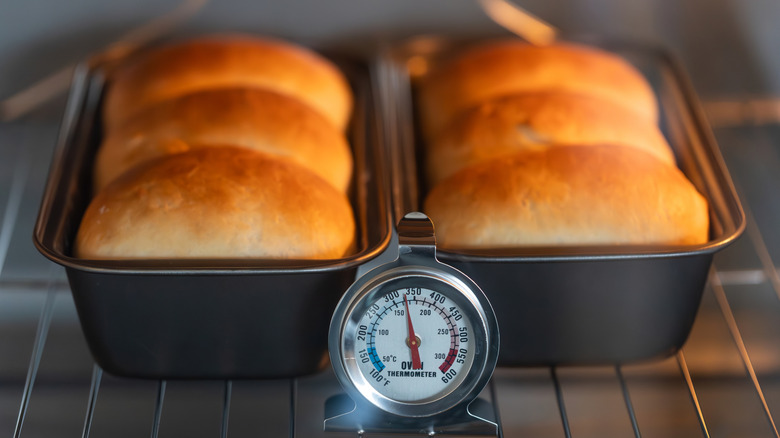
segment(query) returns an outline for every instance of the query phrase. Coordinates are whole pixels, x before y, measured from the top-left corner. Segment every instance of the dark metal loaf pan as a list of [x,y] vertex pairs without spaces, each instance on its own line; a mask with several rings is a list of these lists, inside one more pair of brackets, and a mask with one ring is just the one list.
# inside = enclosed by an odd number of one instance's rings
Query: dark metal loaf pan
[[92,161],[101,138],[100,107],[104,83],[104,65],[84,65],[77,71],[34,233],[35,246],[48,258],[65,266],[83,331],[96,362],[105,370],[116,375],[149,378],[282,378],[317,372],[326,364],[328,324],[336,302],[354,279],[358,267],[384,251],[391,237],[389,198],[381,148],[377,144],[380,134],[367,64],[349,60],[341,63],[354,88],[356,106],[349,135],[355,158],[355,176],[350,195],[358,228],[358,253],[338,260],[168,260],[92,261],[73,258],[72,245],[83,213],[90,201]]
[[[745,218],[731,180],[712,134],[702,115],[697,98],[677,61],[664,49],[620,43],[599,45],[628,59],[646,75],[658,97],[661,110],[661,128],[675,153],[678,165],[709,202],[711,226],[709,243],[685,247],[590,247],[524,248],[476,251],[438,251],[439,258],[465,272],[482,287],[496,311],[502,338],[499,366],[520,366],[563,364],[611,364],[665,357],[682,348],[692,326],[707,279],[713,255],[739,236],[745,225]],[[392,163],[394,214],[421,209],[425,193],[419,165],[421,137],[415,122],[415,83],[408,66],[430,65],[465,44],[446,38],[424,37],[393,47],[381,59],[379,72],[388,137],[388,145]]]

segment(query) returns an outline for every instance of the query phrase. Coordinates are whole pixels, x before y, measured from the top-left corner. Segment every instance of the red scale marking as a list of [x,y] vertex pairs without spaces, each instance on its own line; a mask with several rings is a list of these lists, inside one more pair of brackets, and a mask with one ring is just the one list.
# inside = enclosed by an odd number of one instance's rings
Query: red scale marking
[[440,365],[439,369],[445,374],[450,368],[453,364],[456,356],[457,356],[459,344],[457,336],[451,336],[451,347],[444,362]]
[[[446,373],[450,369],[454,362],[458,352],[459,344],[459,339],[457,335],[453,334],[451,337],[451,344],[450,349],[447,356],[445,360],[439,367],[439,368],[442,373]],[[449,328],[452,333],[455,333],[455,328],[454,324],[449,323]]]
[[455,358],[457,355],[457,349],[453,348],[451,349],[450,349],[446,359],[445,359],[444,363],[441,364],[439,368],[441,372],[446,373],[452,365],[454,362]]

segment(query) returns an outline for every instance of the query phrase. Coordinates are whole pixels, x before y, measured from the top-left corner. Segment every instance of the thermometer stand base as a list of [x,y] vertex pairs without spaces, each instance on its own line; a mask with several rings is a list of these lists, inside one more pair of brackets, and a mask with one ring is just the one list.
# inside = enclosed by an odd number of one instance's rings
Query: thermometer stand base
[[329,432],[348,432],[362,434],[380,433],[385,434],[417,434],[429,436],[441,435],[465,435],[498,436],[498,426],[493,406],[487,401],[477,398],[466,406],[458,406],[440,414],[428,417],[402,417],[385,412],[367,404],[357,405],[347,394],[340,394],[330,397],[325,404],[325,412],[324,431]]

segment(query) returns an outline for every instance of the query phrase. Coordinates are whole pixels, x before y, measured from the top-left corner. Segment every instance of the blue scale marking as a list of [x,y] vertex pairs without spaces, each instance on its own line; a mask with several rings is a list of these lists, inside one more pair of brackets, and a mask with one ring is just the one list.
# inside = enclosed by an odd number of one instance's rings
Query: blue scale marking
[[370,358],[372,363],[377,370],[377,371],[381,372],[385,367],[385,366],[378,357],[375,348],[372,347],[367,349]]
[[370,359],[376,370],[380,373],[386,367],[379,358],[375,348],[375,331],[378,324],[380,320],[384,318],[385,314],[390,310],[385,308],[385,311],[380,313],[376,315],[376,320],[371,324],[371,329],[368,334],[367,350]]

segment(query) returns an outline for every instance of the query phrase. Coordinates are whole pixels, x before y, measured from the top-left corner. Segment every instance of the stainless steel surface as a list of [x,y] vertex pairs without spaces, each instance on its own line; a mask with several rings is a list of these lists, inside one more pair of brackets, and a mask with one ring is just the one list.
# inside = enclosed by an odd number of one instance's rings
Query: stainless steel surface
[[[324,425],[327,431],[380,431],[415,432],[427,430],[431,433],[484,434],[497,435],[494,410],[490,406],[471,404],[488,383],[496,367],[499,345],[498,325],[492,308],[478,285],[462,274],[437,260],[433,222],[422,213],[413,212],[405,215],[397,225],[399,257],[359,278],[345,293],[335,310],[329,333],[329,352],[336,378],[356,403],[338,403],[338,408],[330,409]],[[436,387],[436,392],[427,392],[421,397],[414,387],[420,380],[395,381],[387,392],[371,383],[375,367],[380,374],[386,368],[375,352],[379,341],[371,334],[387,314],[381,308],[386,302],[387,313],[395,306],[406,306],[407,317],[410,318],[407,296],[403,289],[411,287],[440,294],[443,307],[455,306],[458,310],[445,314],[453,337],[460,333],[467,339],[449,346],[464,353],[463,359],[454,364],[454,353],[450,363],[453,374],[442,381],[448,385]],[[363,363],[372,372],[370,377],[359,361],[358,352],[360,337],[355,337],[360,323],[372,328],[362,340],[369,350]],[[408,301],[442,310],[433,299],[427,302],[424,291],[421,300],[414,296]],[[388,384],[390,372],[377,375]],[[409,318],[408,335],[412,339],[412,322]],[[476,413],[481,407],[486,411],[485,418]],[[335,406],[337,399],[331,398],[328,406]],[[398,300],[398,290],[403,294],[403,300]]]

